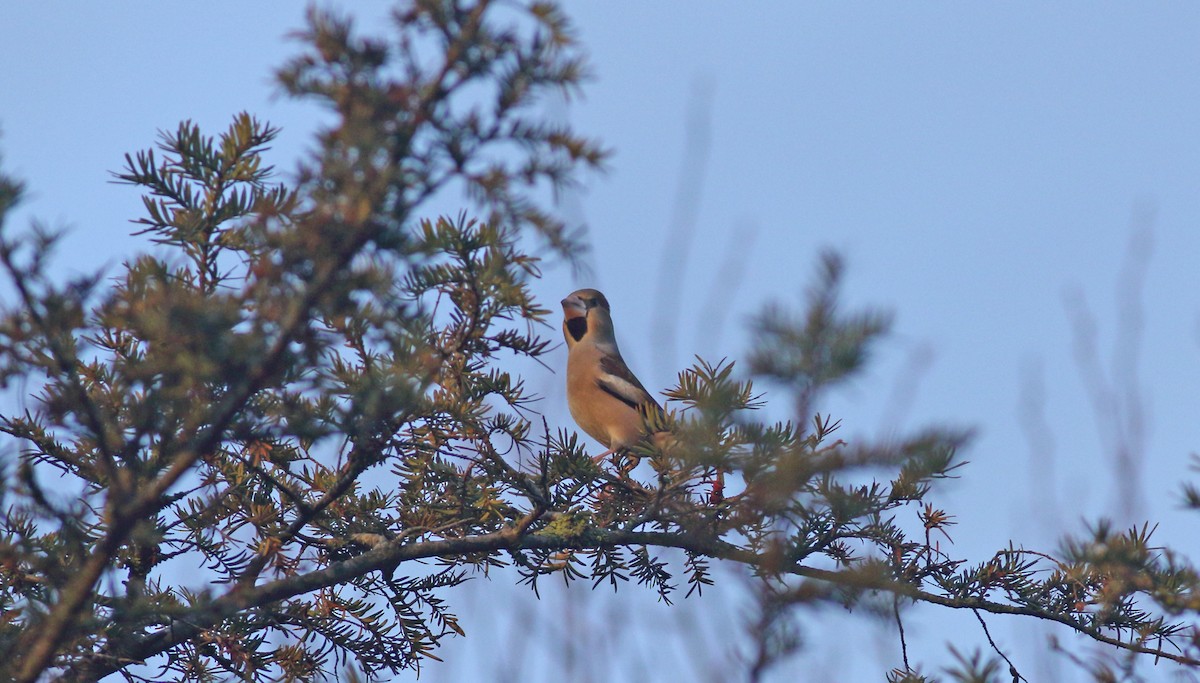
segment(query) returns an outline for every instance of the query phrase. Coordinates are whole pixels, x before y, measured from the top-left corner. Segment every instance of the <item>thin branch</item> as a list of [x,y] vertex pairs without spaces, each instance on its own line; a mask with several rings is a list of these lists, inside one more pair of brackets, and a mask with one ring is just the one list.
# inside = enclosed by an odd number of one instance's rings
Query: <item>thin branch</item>
[[900,596],[893,596],[893,612],[898,629],[900,638],[900,642],[902,650],[902,658],[905,672],[908,673],[912,671],[909,661],[908,655],[906,638],[902,619],[899,608]]
[[1013,683],[1018,683],[1018,681],[1028,681],[1024,677],[1020,675],[1017,669],[1013,663],[997,645],[994,641],[992,637],[985,621],[980,614],[978,609],[971,610],[979,622],[987,639],[989,644],[993,649],[1008,665],[1009,671],[1013,678]]
[[14,247],[8,240],[0,237],[0,259],[20,297],[23,308],[45,340],[58,371],[67,382],[76,401],[81,407],[87,425],[95,437],[102,471],[112,487],[119,487],[122,483],[116,475],[115,450],[108,440],[108,433],[97,406],[81,382],[78,375],[79,361],[76,354],[63,347],[43,316],[38,312],[38,300],[30,290],[28,281],[13,259]]
[[[525,516],[521,522],[500,531],[487,534],[406,544],[400,538],[380,545],[357,557],[330,565],[324,569],[255,586],[238,585],[227,594],[193,610],[186,618],[174,621],[169,627],[120,648],[120,657],[144,660],[155,656],[242,611],[275,603],[346,582],[374,571],[392,571],[401,563],[438,557],[452,557],[514,549],[552,551],[585,550],[623,546],[647,546],[685,550],[765,570],[777,569],[776,561],[765,554],[758,554],[712,537],[678,533],[589,528],[576,536],[564,537],[538,532],[526,533],[533,517]],[[796,565],[784,572],[856,590],[878,590],[919,601],[956,609],[978,610],[995,614],[1022,615],[1060,623],[1095,640],[1128,651],[1151,655],[1191,666],[1200,666],[1200,659],[1136,643],[1118,640],[1061,615],[1026,607],[995,602],[980,598],[956,598],[930,593],[908,583],[851,571],[834,571]],[[92,663],[96,668],[86,667],[87,674],[99,678],[117,670]]]
[[684,131],[684,153],[673,209],[673,217],[662,248],[655,292],[653,366],[656,373],[664,373],[674,362],[679,321],[684,311],[680,303],[685,282],[684,272],[696,239],[695,230],[698,220],[704,180],[708,170],[711,141],[712,98],[713,84],[711,78],[696,79],[692,85],[688,103],[688,115]]
[[15,680],[19,683],[33,683],[49,665],[66,630],[87,601],[96,583],[139,520],[150,517],[163,507],[166,493],[204,454],[215,451],[224,437],[225,432],[249,399],[276,375],[288,348],[331,281],[369,240],[371,233],[363,230],[340,253],[323,262],[301,296],[292,300],[272,346],[239,388],[233,388],[204,424],[208,425],[191,439],[189,443],[175,453],[169,468],[127,504],[110,492],[111,525],[81,569],[63,588],[60,599],[36,631],[32,631],[21,649],[28,654],[21,661]]

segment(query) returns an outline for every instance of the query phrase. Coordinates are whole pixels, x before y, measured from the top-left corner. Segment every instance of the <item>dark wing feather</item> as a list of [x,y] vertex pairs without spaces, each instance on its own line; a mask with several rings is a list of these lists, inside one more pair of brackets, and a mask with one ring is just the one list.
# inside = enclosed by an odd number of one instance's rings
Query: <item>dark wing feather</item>
[[647,404],[653,406],[656,411],[661,412],[661,407],[632,373],[620,358],[604,355],[600,361],[601,373],[596,383],[602,390],[635,409],[644,409]]

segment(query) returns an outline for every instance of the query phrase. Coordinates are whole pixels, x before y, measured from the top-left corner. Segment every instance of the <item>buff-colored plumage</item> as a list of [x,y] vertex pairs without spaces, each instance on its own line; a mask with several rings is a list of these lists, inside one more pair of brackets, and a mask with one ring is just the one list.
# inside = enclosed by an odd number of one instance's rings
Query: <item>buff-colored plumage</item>
[[628,368],[618,349],[608,303],[603,294],[594,289],[580,289],[562,300],[564,315],[563,330],[568,349],[567,392],[570,412],[581,429],[610,450],[596,458],[602,458],[612,452],[628,450],[645,437],[645,415],[652,411],[660,413],[661,407]]

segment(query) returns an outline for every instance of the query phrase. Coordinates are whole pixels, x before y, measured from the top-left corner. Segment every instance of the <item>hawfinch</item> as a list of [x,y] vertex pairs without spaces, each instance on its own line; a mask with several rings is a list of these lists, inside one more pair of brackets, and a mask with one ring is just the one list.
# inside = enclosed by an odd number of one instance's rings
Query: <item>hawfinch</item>
[[661,413],[661,407],[633,374],[622,358],[617,345],[608,302],[602,293],[594,289],[582,289],[574,292],[561,301],[564,314],[563,330],[568,350],[567,379],[567,393],[569,409],[578,426],[610,450],[595,457],[596,462],[613,452],[627,451],[645,437],[645,416],[650,412]]

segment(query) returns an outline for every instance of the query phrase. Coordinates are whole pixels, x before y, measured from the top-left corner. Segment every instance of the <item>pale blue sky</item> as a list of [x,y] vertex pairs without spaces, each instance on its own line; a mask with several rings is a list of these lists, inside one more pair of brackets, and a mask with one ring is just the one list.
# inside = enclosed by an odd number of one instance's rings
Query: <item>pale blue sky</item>
[[[877,364],[829,405],[845,421],[845,438],[866,438],[939,421],[979,428],[961,480],[947,484],[935,499],[958,516],[957,549],[978,561],[1013,538],[1046,549],[1085,518],[1116,514],[1111,460],[1072,350],[1068,293],[1081,292],[1097,317],[1099,351],[1106,374],[1120,333],[1121,271],[1136,225],[1152,234],[1136,369],[1147,418],[1139,519],[1162,520],[1159,540],[1196,550],[1196,515],[1178,513],[1178,487],[1190,452],[1200,449],[1200,84],[1200,5],[1193,3],[698,3],[568,2],[597,74],[583,101],[547,110],[615,148],[610,170],[568,201],[567,212],[591,225],[593,279],[573,281],[565,268],[552,269],[537,289],[550,305],[578,284],[600,286],[612,303],[622,350],[647,387],[666,387],[693,356],[743,358],[745,318],[770,298],[797,301],[821,246],[835,246],[849,259],[848,303],[884,306],[896,313],[896,333],[880,350]],[[285,171],[302,151],[318,117],[312,110],[275,97],[270,72],[297,48],[282,37],[302,22],[300,3],[72,3],[8,3],[0,15],[0,144],[5,170],[26,180],[31,194],[17,223],[34,216],[72,229],[58,262],[65,271],[115,264],[142,242],[127,235],[141,204],[132,189],[107,183],[125,153],[153,145],[156,132],[189,117],[214,134],[243,108],[285,129],[270,159]],[[575,592],[513,609],[533,632],[567,622],[600,630],[622,613],[639,635],[640,663],[606,670],[618,680],[680,666],[688,648],[661,635],[679,615],[720,624],[737,604],[737,590],[666,612],[633,590],[612,599]],[[806,629],[814,644],[797,666],[838,672],[840,680],[876,680],[899,661],[895,636],[864,621],[835,622],[872,635],[865,649],[820,636],[824,616]],[[445,649],[452,663],[425,671],[432,680],[451,680],[498,656],[485,617],[472,632],[471,613],[510,593],[504,581],[477,582],[462,607],[471,638]],[[941,620],[922,610],[912,615],[917,660],[945,662],[944,642],[986,646],[972,620]],[[1054,675],[1043,642],[999,620],[995,634],[1031,681]],[[1041,377],[1049,450],[1032,451],[1021,413],[1033,377]],[[671,307],[654,303],[668,238],[681,224],[695,236],[665,292]],[[522,646],[534,671],[556,670],[566,645],[542,639]],[[567,425],[558,374],[530,378],[544,390],[548,418]],[[738,251],[745,275],[731,292],[711,284]],[[654,352],[655,320],[678,321],[674,348]],[[712,675],[727,647],[719,643],[707,652],[694,677]],[[365,27],[379,24],[381,2],[353,4]],[[719,333],[706,326],[715,309],[727,324]]]

